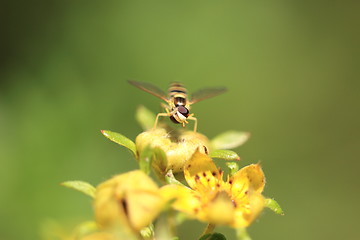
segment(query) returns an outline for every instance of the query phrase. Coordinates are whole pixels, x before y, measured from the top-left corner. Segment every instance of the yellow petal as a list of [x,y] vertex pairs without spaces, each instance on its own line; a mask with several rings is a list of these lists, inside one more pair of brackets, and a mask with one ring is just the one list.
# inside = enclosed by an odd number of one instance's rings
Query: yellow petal
[[173,208],[177,210],[185,213],[190,217],[197,217],[201,209],[201,198],[197,193],[190,189],[186,187],[179,185],[167,185],[163,187],[162,187],[160,191],[162,192],[164,198],[167,199],[174,199],[174,203],[172,204]]
[[94,203],[96,220],[101,227],[110,227],[118,224],[127,226],[132,229],[139,230],[151,223],[151,222],[162,209],[165,202],[161,196],[158,188],[151,178],[141,171],[137,170],[116,176],[109,180],[99,185],[96,191],[95,201]]
[[208,222],[215,224],[226,225],[232,224],[234,220],[234,205],[232,201],[226,192],[222,191],[224,192],[219,192],[217,196],[208,204],[205,210],[207,215],[206,217]]
[[241,169],[231,178],[230,177],[229,183],[231,186],[231,194],[235,199],[239,196],[240,197],[243,195],[249,194],[253,192],[261,193],[263,191],[265,184],[265,177],[260,165],[261,164],[252,164],[250,165],[245,167]]
[[95,196],[94,207],[96,221],[100,227],[105,228],[110,227],[114,225],[121,225],[129,229],[131,229],[126,212],[125,208],[125,202],[121,196],[115,197],[113,186],[114,182],[110,180],[103,183],[97,188]]
[[243,205],[239,204],[235,209],[234,214],[234,220],[235,220],[232,226],[236,228],[245,227],[249,226],[256,218],[261,212],[263,209],[265,204],[265,200],[263,196],[259,193],[254,193],[249,195],[246,199],[242,199],[248,203]]
[[236,173],[228,182],[230,186],[232,199],[233,199],[236,206],[235,209],[235,221],[233,227],[239,228],[240,227],[246,227],[257,217],[264,207],[265,201],[264,197],[261,194],[264,188],[265,182],[265,177],[263,172],[259,164],[253,164],[243,168]]
[[201,153],[198,148],[189,160],[186,165],[184,171],[185,178],[190,187],[196,191],[206,191],[215,190],[221,187],[222,172],[216,166],[211,158],[208,155]]
[[150,224],[157,216],[163,208],[165,202],[157,192],[143,190],[137,191],[139,190],[128,191],[127,195],[126,200],[128,208],[127,208],[129,220],[132,227],[137,230],[140,230]]

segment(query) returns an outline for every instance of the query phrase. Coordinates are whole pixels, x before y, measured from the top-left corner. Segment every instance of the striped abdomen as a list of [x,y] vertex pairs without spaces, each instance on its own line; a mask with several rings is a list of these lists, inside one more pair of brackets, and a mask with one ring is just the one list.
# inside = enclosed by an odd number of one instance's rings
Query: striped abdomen
[[185,106],[187,103],[187,91],[185,87],[180,83],[176,83],[178,82],[171,84],[168,90],[169,94],[169,99],[173,99],[174,101],[174,105],[177,106]]

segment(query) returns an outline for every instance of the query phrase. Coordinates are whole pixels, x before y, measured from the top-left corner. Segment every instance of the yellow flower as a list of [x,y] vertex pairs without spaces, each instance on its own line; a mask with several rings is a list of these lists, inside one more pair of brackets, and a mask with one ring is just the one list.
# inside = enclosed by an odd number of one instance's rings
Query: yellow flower
[[265,180],[264,174],[259,164],[253,164],[245,167],[240,170],[231,177],[228,176],[226,181],[223,181],[223,172],[217,168],[211,158],[205,154],[196,151],[186,165],[184,171],[185,178],[191,189],[180,185],[169,185],[164,187],[172,190],[177,199],[172,206],[178,210],[184,212],[191,217],[214,224],[228,225],[235,228],[246,227],[257,217],[264,207],[265,200],[261,193],[264,190]]
[[149,176],[139,170],[135,170],[127,173],[118,175],[106,181],[98,186],[96,190],[94,205],[96,221],[101,228],[105,229],[120,226],[124,229],[137,232],[151,223],[157,216],[163,208],[166,201],[162,196],[158,187]]

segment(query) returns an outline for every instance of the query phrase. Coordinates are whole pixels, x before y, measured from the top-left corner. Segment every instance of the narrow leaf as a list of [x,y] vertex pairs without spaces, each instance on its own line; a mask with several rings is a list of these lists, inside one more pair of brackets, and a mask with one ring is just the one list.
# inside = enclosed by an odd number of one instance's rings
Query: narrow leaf
[[225,236],[223,234],[219,233],[211,233],[209,234],[204,235],[198,240],[226,240]]
[[212,139],[211,143],[214,149],[232,149],[242,145],[243,144],[249,139],[250,135],[251,134],[247,132],[231,131],[227,131],[217,136],[213,139]]
[[240,160],[240,158],[237,153],[233,152],[235,151],[227,150],[222,150],[218,149],[220,150],[215,150],[211,152],[210,152],[209,156],[213,158],[217,158],[231,161],[238,160]]
[[106,130],[101,130],[102,134],[109,139],[114,142],[127,148],[132,151],[132,152],[136,157],[136,147],[135,143],[126,137],[119,133],[114,132]]
[[154,153],[152,148],[148,145],[149,146],[146,146],[140,154],[139,161],[139,165],[140,169],[148,175],[150,174],[151,170],[151,164],[153,156]]
[[230,176],[233,176],[237,171],[238,173],[239,168],[238,164],[234,162],[226,162],[226,164],[230,171],[229,170]]
[[88,183],[83,181],[68,181],[61,183],[61,185],[67,187],[81,192],[93,198],[95,197],[95,191],[96,191],[95,187]]
[[273,199],[269,198],[265,199],[265,206],[270,209],[277,214],[282,215],[284,215],[284,213],[282,209],[278,203]]
[[155,114],[148,109],[142,105],[141,105],[137,108],[135,117],[138,123],[139,123],[143,130],[147,130],[153,128],[156,116]]

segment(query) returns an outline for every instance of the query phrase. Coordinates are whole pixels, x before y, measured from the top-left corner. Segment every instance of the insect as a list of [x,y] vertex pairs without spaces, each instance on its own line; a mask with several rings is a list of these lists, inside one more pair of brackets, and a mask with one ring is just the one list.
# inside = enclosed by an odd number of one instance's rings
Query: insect
[[193,104],[208,98],[213,97],[222,93],[226,91],[226,88],[222,87],[214,88],[206,88],[198,91],[192,94],[190,99],[189,99],[186,88],[182,84],[177,82],[171,83],[167,94],[163,91],[157,87],[149,83],[133,81],[127,81],[136,87],[157,97],[165,101],[167,104],[162,104],[166,111],[166,113],[158,113],[155,121],[154,128],[156,128],[158,121],[159,117],[169,117],[175,123],[182,124],[183,128],[188,122],[187,120],[194,120],[194,133],[197,129],[197,118],[195,118],[193,113],[190,114],[190,106]]

